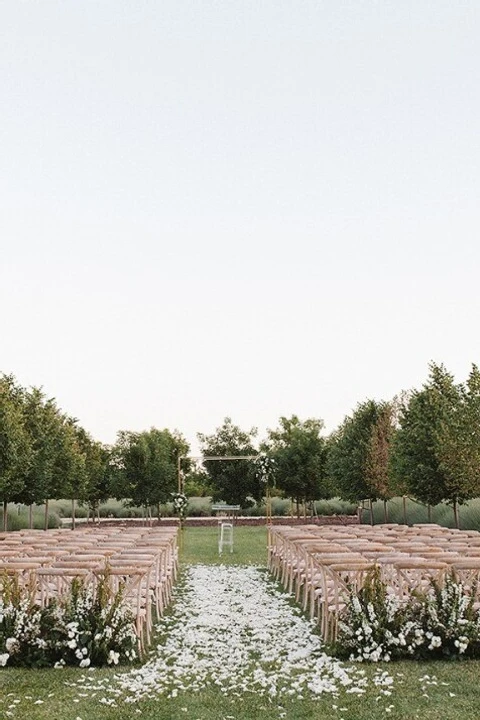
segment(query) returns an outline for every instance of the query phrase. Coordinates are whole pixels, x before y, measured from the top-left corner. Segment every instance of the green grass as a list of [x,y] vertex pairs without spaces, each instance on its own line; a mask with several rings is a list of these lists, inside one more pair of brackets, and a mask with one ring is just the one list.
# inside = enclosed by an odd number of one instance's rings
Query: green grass
[[181,543],[181,561],[188,564],[196,563],[211,564],[246,564],[266,566],[267,558],[267,533],[266,526],[234,526],[234,545],[232,554],[228,548],[224,550],[220,557],[218,553],[218,528],[214,527],[185,528],[182,532]]
[[[137,717],[147,720],[220,720],[231,717],[235,720],[337,720],[378,720],[387,718],[407,720],[475,720],[480,717],[478,702],[478,680],[480,673],[480,661],[432,662],[428,663],[406,662],[364,667],[367,676],[373,676],[379,668],[388,670],[395,678],[395,687],[391,696],[377,701],[378,691],[372,688],[363,696],[344,694],[337,700],[324,695],[317,701],[309,700],[270,701],[248,694],[240,698],[226,698],[214,689],[192,695],[180,695],[174,699],[144,700],[136,705],[123,705],[117,708],[110,708],[100,705],[97,698],[83,698],[65,683],[74,682],[85,672],[77,669],[31,671],[5,668],[0,671],[0,718],[8,718],[5,712],[14,699],[20,699],[17,710],[13,710],[13,717],[32,720],[130,720]],[[234,531],[234,552],[218,556],[217,528],[188,528],[183,531],[181,563],[226,563],[239,564],[250,563],[264,565],[266,560],[266,527],[236,527]],[[115,671],[109,669],[93,670],[92,675],[98,677],[111,677]],[[426,685],[421,679],[424,675],[436,676],[435,684]],[[390,704],[395,707],[387,714],[385,708]],[[45,700],[42,705],[33,704],[38,699]]]

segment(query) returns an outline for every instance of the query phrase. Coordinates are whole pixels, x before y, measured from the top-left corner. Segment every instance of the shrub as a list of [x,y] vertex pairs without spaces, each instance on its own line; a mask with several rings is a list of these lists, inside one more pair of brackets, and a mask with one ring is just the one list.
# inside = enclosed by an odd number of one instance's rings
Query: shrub
[[95,589],[90,586],[86,587],[78,580],[73,581],[69,596],[58,601],[52,601],[43,609],[34,603],[32,589],[20,589],[17,578],[3,577],[0,601],[0,665],[30,667],[76,665],[83,667],[133,661],[136,657],[137,639],[131,610],[123,600],[123,589],[113,594],[108,586],[108,571],[99,581]]
[[[28,509],[24,506],[20,506],[20,510],[18,511],[9,510],[7,514],[7,531],[16,531],[29,528],[29,514]],[[33,513],[33,525],[34,529],[43,529],[45,521],[44,512],[36,510]],[[61,519],[57,513],[53,512],[49,512],[48,519],[48,528],[59,528],[62,524]],[[0,511],[0,527],[3,527],[3,513]]]
[[375,568],[367,576],[364,586],[356,594],[352,589],[345,610],[340,614],[338,626],[339,630],[337,641],[333,649],[336,655],[358,661],[387,661],[399,657],[428,658],[442,657],[457,658],[461,656],[480,657],[480,610],[474,606],[476,587],[469,594],[453,573],[447,576],[442,589],[432,581],[429,591],[424,594],[415,593],[402,606],[397,597],[390,593],[381,578],[379,568]]

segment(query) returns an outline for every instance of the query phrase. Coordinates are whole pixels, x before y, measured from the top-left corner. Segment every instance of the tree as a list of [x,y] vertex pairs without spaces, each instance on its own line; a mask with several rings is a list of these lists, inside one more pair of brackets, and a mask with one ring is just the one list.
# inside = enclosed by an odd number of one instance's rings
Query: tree
[[213,491],[210,477],[205,469],[194,464],[190,469],[184,473],[184,491],[187,496],[207,497],[212,495]]
[[455,403],[448,422],[443,422],[438,433],[438,452],[441,466],[446,475],[446,488],[456,514],[456,523],[458,527],[456,503],[480,495],[480,374],[477,365],[473,365],[466,383],[458,385],[459,403]]
[[318,419],[308,419],[302,422],[295,414],[289,418],[281,417],[279,428],[268,431],[268,439],[265,447],[274,461],[276,485],[297,502],[297,513],[300,503],[310,502],[316,499],[331,497],[331,487],[326,476],[326,441],[320,434],[323,428],[323,421]]
[[[46,399],[42,389],[34,387],[25,393],[24,412],[24,425],[29,437],[31,449],[31,459],[25,477],[25,482],[22,488],[15,496],[15,501],[31,506],[35,503],[42,503],[49,497],[53,484],[53,475],[57,450],[57,439],[59,431],[59,412],[53,399]],[[30,512],[30,527],[32,523],[32,516]]]
[[117,442],[112,450],[112,459],[111,466],[114,471],[113,487],[117,498],[128,499],[131,505],[148,507],[155,506],[168,501],[177,488],[177,462],[179,456],[188,454],[189,445],[178,432],[171,433],[168,429],[160,430],[152,428],[148,431],[141,432],[119,431],[117,438]]
[[384,504],[384,520],[388,522],[387,500],[392,496],[392,479],[390,465],[390,455],[395,431],[396,409],[396,401],[391,403],[387,402],[380,403],[378,410],[378,417],[372,428],[366,455],[365,468],[367,481],[375,496],[383,500]]
[[442,439],[450,426],[452,416],[460,408],[460,395],[452,377],[443,367],[432,364],[430,368],[430,378],[421,389],[412,392],[408,404],[404,403],[401,409],[399,421],[399,428],[396,434],[392,459],[392,468],[398,482],[403,484],[406,490],[418,499],[430,505],[435,505],[449,496],[448,485],[448,476],[442,463],[439,451]]
[[99,442],[94,440],[83,428],[77,426],[76,431],[78,444],[85,459],[85,472],[86,480],[82,495],[79,499],[87,502],[93,513],[97,510],[100,502],[105,502],[111,495],[111,475],[109,465],[110,455],[110,451],[108,447]]
[[328,473],[335,487],[343,498],[356,502],[369,498],[373,500],[386,495],[389,483],[388,476],[385,467],[385,460],[389,452],[390,434],[387,428],[389,421],[389,412],[386,404],[371,399],[359,404],[351,416],[346,417],[339,429],[331,435],[327,463]]
[[[259,500],[262,494],[261,484],[255,472],[255,466],[251,460],[213,461],[204,460],[204,465],[211,481],[214,500],[222,500],[230,504],[236,504],[246,508],[252,504],[252,499]],[[212,435],[198,434],[201,450],[204,457],[212,456],[216,457],[233,456],[255,456],[259,453],[254,446],[254,440],[258,431],[254,428],[244,432],[237,426],[233,424],[231,418],[225,417],[223,424]]]
[[459,524],[458,505],[479,493],[480,462],[480,373],[474,365],[466,384],[456,384],[453,377],[443,366],[431,363],[428,380],[421,389],[413,392],[408,403],[403,406],[400,418],[400,425],[394,445],[392,464],[395,474],[410,492],[418,499],[431,505],[444,501],[452,504],[457,528]]
[[10,375],[1,375],[0,380],[0,497],[3,501],[3,523],[5,532],[7,528],[7,510],[8,502],[15,499],[25,486],[25,478],[31,459],[31,446],[24,422],[24,390],[15,384],[15,379]]

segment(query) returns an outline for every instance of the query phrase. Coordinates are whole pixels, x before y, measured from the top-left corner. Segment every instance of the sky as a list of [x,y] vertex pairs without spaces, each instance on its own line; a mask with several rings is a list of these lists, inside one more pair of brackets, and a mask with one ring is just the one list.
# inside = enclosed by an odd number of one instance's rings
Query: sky
[[480,359],[479,225],[480,217],[480,55],[480,3],[476,0],[289,0],[0,0],[0,371],[14,374],[21,386],[39,386],[98,440],[113,443],[118,430],[143,430],[153,426],[181,430],[197,452],[196,432],[213,433],[227,415],[243,428],[258,427],[260,438],[284,416],[322,418],[329,433],[366,398],[385,399],[426,382],[429,362],[444,363],[460,382]]

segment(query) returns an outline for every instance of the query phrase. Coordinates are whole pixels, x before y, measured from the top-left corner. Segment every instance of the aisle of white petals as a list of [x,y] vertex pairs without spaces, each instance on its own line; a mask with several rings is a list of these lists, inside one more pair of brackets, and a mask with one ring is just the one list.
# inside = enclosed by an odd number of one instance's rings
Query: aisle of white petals
[[[87,673],[75,686],[83,695],[95,693],[101,702],[112,705],[122,702],[134,703],[146,697],[175,697],[182,693],[197,693],[212,686],[231,697],[252,693],[280,700],[285,697],[303,698],[328,694],[335,698],[342,692],[364,694],[369,683],[362,669],[347,666],[323,653],[320,638],[314,632],[314,626],[290,603],[290,597],[279,591],[264,571],[252,567],[202,566],[196,565],[187,569],[178,590],[172,614],[163,620],[158,627],[160,642],[142,667],[118,674],[104,682],[96,681],[94,675]],[[393,677],[379,670],[371,682],[381,694],[391,695]]]

